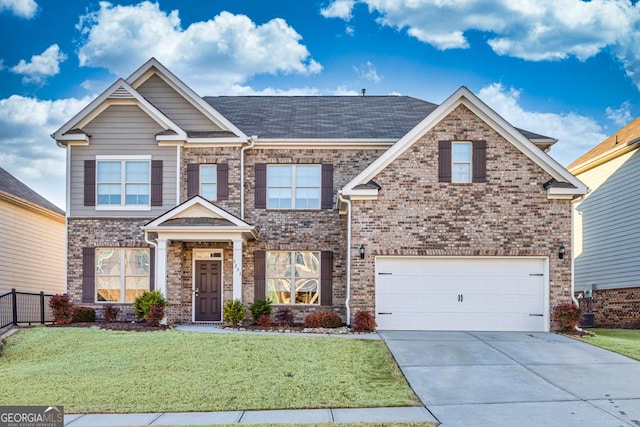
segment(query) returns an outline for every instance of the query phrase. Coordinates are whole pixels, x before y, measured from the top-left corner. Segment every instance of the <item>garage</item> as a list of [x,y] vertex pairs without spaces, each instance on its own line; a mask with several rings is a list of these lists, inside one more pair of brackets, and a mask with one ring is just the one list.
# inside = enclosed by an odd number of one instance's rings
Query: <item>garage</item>
[[376,321],[380,330],[457,330],[480,331],[549,331],[548,306],[548,273],[547,260],[543,258],[515,257],[451,257],[376,257],[375,283]]

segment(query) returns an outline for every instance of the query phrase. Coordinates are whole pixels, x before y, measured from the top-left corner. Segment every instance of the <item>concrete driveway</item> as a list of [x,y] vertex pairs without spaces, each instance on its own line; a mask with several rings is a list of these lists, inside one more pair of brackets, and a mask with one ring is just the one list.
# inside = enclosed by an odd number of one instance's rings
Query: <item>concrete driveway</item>
[[640,362],[572,339],[549,333],[379,331],[413,389],[424,404],[442,423],[442,427],[495,426],[640,426]]

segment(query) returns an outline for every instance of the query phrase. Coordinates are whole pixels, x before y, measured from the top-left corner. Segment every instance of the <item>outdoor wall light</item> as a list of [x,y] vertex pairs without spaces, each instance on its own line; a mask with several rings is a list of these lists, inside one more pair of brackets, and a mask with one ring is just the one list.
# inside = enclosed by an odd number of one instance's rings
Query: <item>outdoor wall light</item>
[[364,259],[365,257],[365,248],[364,244],[361,244],[359,248],[360,259]]
[[562,244],[561,244],[558,251],[558,258],[563,260],[566,249],[564,245]]

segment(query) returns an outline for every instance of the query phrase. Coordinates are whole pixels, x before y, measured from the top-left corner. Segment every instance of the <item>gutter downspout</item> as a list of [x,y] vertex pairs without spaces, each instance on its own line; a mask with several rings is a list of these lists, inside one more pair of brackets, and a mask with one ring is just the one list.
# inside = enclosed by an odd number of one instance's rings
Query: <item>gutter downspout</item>
[[[574,260],[575,249],[574,216],[576,213],[575,204],[583,200],[585,196],[580,196],[580,197],[573,199],[571,203],[571,224],[570,228],[571,232],[571,296],[574,306],[578,308],[580,307],[579,302],[575,296],[575,273],[574,269],[575,265]],[[582,328],[578,324],[574,329],[579,332],[584,332]]]
[[245,201],[245,185],[244,162],[244,153],[245,151],[254,147],[258,137],[257,135],[253,135],[248,139],[250,143],[246,146],[241,148],[240,159],[241,186],[240,203],[241,203],[240,210],[240,218],[244,221],[245,215],[244,203]]
[[344,198],[341,192],[339,192],[338,197],[340,201],[346,203],[347,207],[347,274],[346,295],[345,306],[346,308],[347,326],[350,327],[350,312],[351,314],[350,305],[351,274],[351,217],[352,219],[351,201]]

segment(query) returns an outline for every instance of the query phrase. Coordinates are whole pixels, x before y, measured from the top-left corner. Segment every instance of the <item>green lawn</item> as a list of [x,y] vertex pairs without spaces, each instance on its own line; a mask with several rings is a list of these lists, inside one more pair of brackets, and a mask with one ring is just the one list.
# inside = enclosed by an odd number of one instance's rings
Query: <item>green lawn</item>
[[0,405],[64,405],[66,413],[107,413],[208,411],[344,407],[406,406],[420,404],[382,341],[318,337],[271,336],[229,334],[207,334],[172,330],[155,332],[120,332],[81,328],[37,328],[23,330],[8,338],[4,354],[0,359]]
[[596,329],[588,330],[595,335],[591,337],[586,336],[581,338],[586,342],[627,356],[640,361],[640,330],[616,329]]

